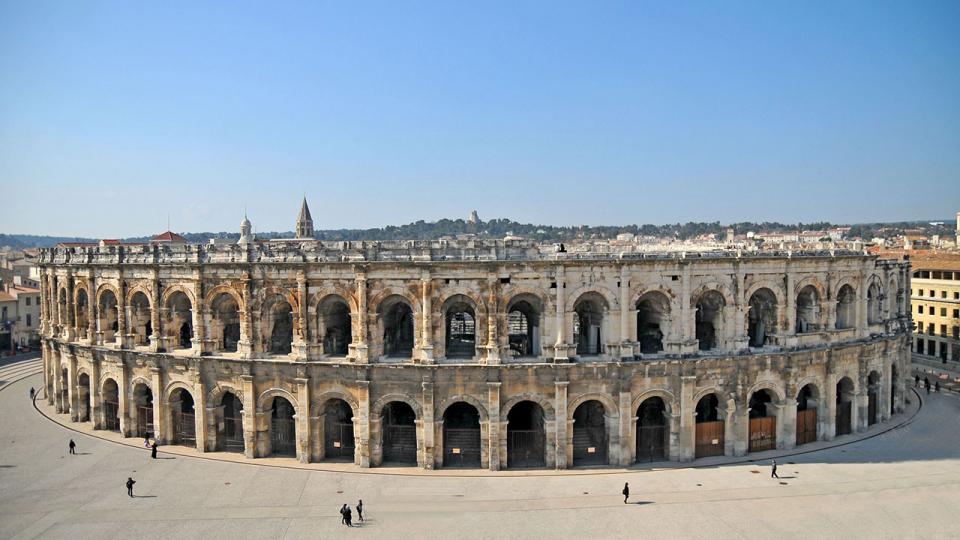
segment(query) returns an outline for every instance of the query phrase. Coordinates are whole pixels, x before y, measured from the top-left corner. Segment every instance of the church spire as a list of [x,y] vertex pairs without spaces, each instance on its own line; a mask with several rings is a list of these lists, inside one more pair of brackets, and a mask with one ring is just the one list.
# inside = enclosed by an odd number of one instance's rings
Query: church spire
[[314,239],[313,221],[307,203],[306,197],[304,196],[298,218],[296,224],[296,238],[301,239]]

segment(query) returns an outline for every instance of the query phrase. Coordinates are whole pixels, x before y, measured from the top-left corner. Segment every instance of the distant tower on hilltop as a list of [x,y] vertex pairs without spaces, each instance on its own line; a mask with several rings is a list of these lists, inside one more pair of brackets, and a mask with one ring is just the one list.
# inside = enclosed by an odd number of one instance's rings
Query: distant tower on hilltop
[[314,239],[314,231],[312,218],[309,210],[305,196],[304,196],[300,212],[296,224],[296,238],[301,239]]
[[[478,224],[480,221],[477,210],[472,210],[469,217],[467,221],[467,223],[472,224]],[[958,223],[960,223],[960,214],[958,214]]]
[[244,217],[241,223],[240,229],[241,233],[238,243],[240,245],[247,245],[253,242],[253,237],[251,232],[252,226],[245,213]]

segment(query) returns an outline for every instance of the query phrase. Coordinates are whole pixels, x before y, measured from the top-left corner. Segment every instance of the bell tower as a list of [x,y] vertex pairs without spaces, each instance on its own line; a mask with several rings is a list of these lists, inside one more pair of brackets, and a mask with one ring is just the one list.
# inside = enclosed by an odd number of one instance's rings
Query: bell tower
[[298,218],[296,224],[296,238],[301,239],[314,239],[314,231],[312,218],[308,206],[305,196],[304,196]]

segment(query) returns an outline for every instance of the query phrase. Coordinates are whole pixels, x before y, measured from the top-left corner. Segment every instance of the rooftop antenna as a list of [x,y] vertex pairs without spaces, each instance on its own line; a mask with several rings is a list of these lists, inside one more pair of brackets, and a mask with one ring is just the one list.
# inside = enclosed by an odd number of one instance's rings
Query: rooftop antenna
[[170,215],[168,211],[167,220],[167,231],[170,231]]

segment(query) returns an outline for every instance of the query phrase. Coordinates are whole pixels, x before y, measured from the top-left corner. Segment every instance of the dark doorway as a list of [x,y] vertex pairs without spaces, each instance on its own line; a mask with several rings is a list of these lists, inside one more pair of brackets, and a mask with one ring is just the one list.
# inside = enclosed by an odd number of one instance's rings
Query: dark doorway
[[104,420],[103,429],[116,432],[120,432],[119,407],[119,391],[117,383],[112,379],[107,379],[104,385],[103,394],[103,414]]
[[386,405],[381,414],[381,423],[383,447],[383,462],[396,464],[417,465],[417,454],[416,417],[415,413],[411,406],[404,402],[393,401]]
[[348,354],[349,346],[352,342],[352,326],[349,308],[345,302],[337,296],[332,296],[319,305],[319,315],[318,327],[322,329],[323,353],[329,356],[344,356]]
[[80,388],[78,391],[79,413],[79,422],[86,422],[90,421],[90,377],[85,373],[81,373],[78,380],[78,385]]
[[770,393],[765,390],[759,390],[752,395],[749,402],[749,437],[748,452],[755,452],[776,449],[776,430],[777,420],[773,406],[773,400]]
[[296,429],[294,416],[295,410],[289,401],[281,397],[274,397],[270,412],[271,422],[270,426],[271,450],[272,455],[296,457]]
[[[513,299],[508,309],[508,339],[511,355],[515,357],[535,357],[540,355],[540,349],[539,311],[535,306],[541,304],[537,298],[529,297],[528,299]],[[526,298],[530,295],[524,295],[522,298]]]
[[796,444],[797,446],[817,441],[817,391],[813,385],[807,384],[800,391],[797,398]]
[[707,291],[701,295],[696,304],[695,325],[696,338],[699,343],[699,349],[704,352],[719,348],[718,335],[723,319],[723,310],[725,306],[725,301],[722,295],[716,291]]
[[384,353],[387,357],[402,358],[411,358],[414,344],[414,319],[412,309],[405,303],[398,300],[393,300],[384,314]]
[[524,468],[545,467],[546,441],[544,426],[544,412],[540,405],[531,401],[521,401],[512,407],[508,414],[507,437],[507,446],[508,468]]
[[642,402],[637,411],[636,436],[636,463],[646,462],[661,461],[668,458],[668,448],[669,428],[667,420],[665,402],[659,397],[651,397]]
[[878,423],[879,400],[881,385],[881,378],[879,373],[873,370],[868,376],[868,425],[872,425]]
[[444,412],[443,423],[443,465],[447,467],[470,468],[480,467],[481,457],[480,415],[475,407],[465,402],[458,402],[453,404]]
[[703,397],[698,401],[696,409],[696,436],[695,457],[699,458],[725,455],[725,425],[719,409],[719,400],[716,394],[711,393]]
[[288,354],[292,351],[293,329],[293,315],[291,305],[285,301],[279,301],[273,307],[271,311],[273,322],[271,334],[270,352],[274,354]]
[[191,394],[187,391],[182,389],[177,389],[172,392],[170,398],[170,408],[172,415],[172,419],[173,443],[186,446],[196,447],[195,412],[194,405],[194,401]]
[[471,358],[475,355],[476,345],[476,314],[472,306],[464,299],[455,297],[447,301],[448,306],[446,310],[445,325],[446,331],[445,340],[446,358]]
[[133,396],[134,405],[136,412],[137,423],[136,436],[145,438],[149,437],[151,438],[155,437],[154,431],[153,398],[151,389],[144,384],[136,384],[134,389]]
[[835,435],[839,436],[851,434],[853,429],[853,414],[854,386],[852,381],[849,377],[844,377],[837,383],[836,390],[836,420]]
[[223,418],[222,429],[220,434],[221,446],[220,450],[231,452],[244,452],[243,419],[243,411],[242,402],[231,392],[225,392],[221,400],[221,405],[223,413]]
[[348,403],[341,399],[329,399],[324,406],[324,460],[353,462],[355,449],[353,414],[352,409]]
[[573,466],[590,465],[607,465],[608,448],[605,415],[605,410],[603,404],[596,400],[590,400],[579,405],[574,412],[573,437]]

